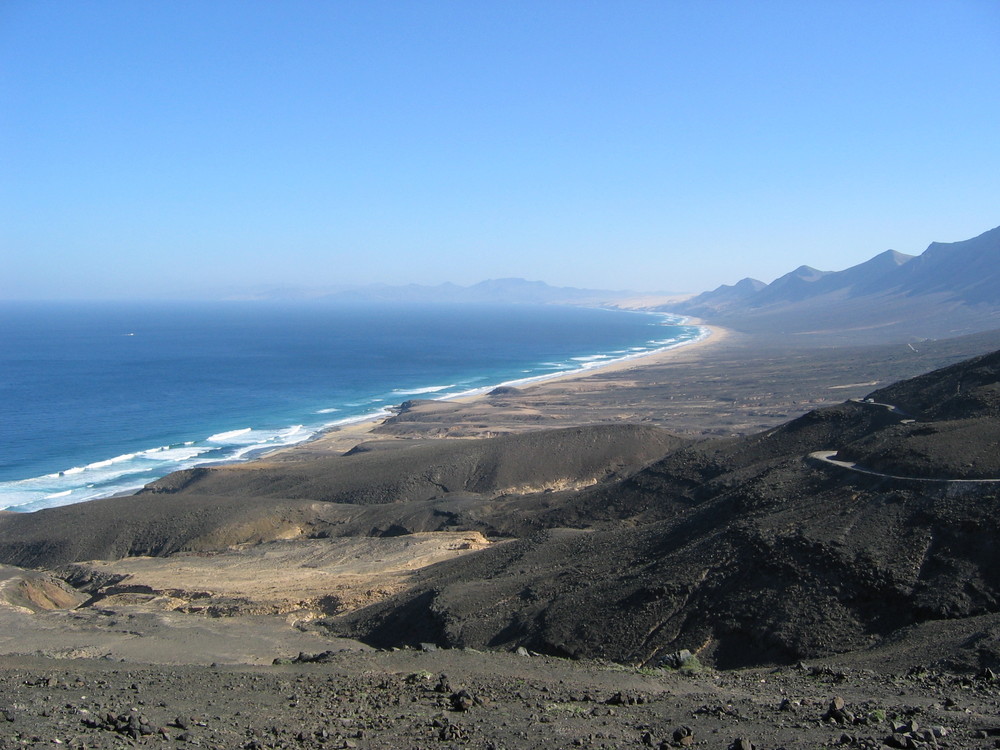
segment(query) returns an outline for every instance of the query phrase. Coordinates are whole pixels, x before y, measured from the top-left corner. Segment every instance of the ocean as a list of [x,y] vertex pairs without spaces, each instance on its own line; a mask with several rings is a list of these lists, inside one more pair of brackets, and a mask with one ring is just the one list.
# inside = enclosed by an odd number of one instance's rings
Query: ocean
[[447,398],[487,391],[499,385],[533,381],[687,343],[704,336],[704,330],[671,315],[566,306],[338,305],[315,303],[78,303],[4,302],[0,304],[0,509],[30,511],[133,491],[169,472],[192,466],[244,460],[265,450],[300,443],[326,428],[389,414],[389,408],[411,398]]

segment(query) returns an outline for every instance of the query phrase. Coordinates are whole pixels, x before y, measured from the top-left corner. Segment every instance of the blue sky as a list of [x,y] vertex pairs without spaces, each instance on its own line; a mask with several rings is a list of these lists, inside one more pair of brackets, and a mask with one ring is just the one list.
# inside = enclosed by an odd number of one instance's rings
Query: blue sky
[[490,277],[521,276],[560,285],[697,292],[750,275],[768,281],[802,263],[837,271],[889,248],[919,254],[929,242],[962,240],[1000,224],[1000,3],[995,0],[820,2],[509,0],[498,1],[183,2],[4,0],[0,13],[0,298],[221,297],[266,285],[321,286],[373,283],[472,283]]

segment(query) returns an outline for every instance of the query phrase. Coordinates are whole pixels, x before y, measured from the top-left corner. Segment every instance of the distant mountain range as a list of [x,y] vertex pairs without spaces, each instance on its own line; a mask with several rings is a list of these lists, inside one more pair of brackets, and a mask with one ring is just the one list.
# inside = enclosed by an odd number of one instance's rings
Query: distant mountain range
[[490,279],[468,286],[446,283],[435,285],[372,285],[319,289],[271,287],[238,294],[238,298],[265,299],[306,299],[342,303],[555,304],[602,306],[663,311],[694,317],[739,331],[782,336],[790,343],[820,338],[830,343],[890,341],[941,338],[1000,328],[1000,226],[969,240],[951,243],[932,243],[923,254],[914,257],[888,249],[865,262],[841,271],[823,271],[804,265],[767,284],[751,277],[680,301],[682,296],[666,292],[642,294],[630,291],[551,286],[544,282],[513,278]]
[[343,301],[368,301],[520,304],[598,304],[630,293],[619,291],[583,289],[571,287],[555,287],[541,281],[530,281],[520,278],[504,278],[487,280],[468,286],[462,286],[451,283],[436,285],[422,285],[414,284],[395,286],[378,284],[344,290],[324,295],[324,299]]
[[740,330],[786,334],[820,334],[839,339],[863,336],[867,340],[896,338],[902,335],[914,337],[941,337],[1000,327],[1000,226],[971,239],[953,243],[932,243],[922,255],[912,256],[888,250],[863,263],[841,271],[827,273],[804,265],[768,284],[750,278],[706,292],[678,304],[664,305],[661,309],[697,317]]
[[552,286],[542,281],[529,281],[522,278],[503,278],[486,280],[469,286],[446,283],[435,285],[408,284],[404,285],[373,284],[369,285],[322,289],[279,287],[264,288],[237,295],[242,298],[265,299],[305,299],[335,302],[448,303],[505,304],[548,304],[603,305],[635,296],[636,292]]

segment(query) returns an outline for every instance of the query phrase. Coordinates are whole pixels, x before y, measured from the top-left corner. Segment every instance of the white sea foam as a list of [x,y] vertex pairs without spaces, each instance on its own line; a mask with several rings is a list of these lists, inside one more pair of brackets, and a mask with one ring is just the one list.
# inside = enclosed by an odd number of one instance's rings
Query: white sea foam
[[180,462],[187,461],[216,449],[211,446],[189,446],[185,445],[183,446],[157,451],[150,459],[161,461]]
[[[682,335],[676,338],[663,340],[656,348],[643,348],[639,351],[621,357],[583,362],[575,368],[570,368],[560,372],[552,372],[475,388],[458,393],[442,396],[437,400],[448,400],[484,394],[498,387],[515,387],[559,378],[579,372],[641,358],[704,340],[711,335],[711,330],[703,326],[697,326],[695,335],[689,337]],[[663,325],[684,325],[686,318],[664,314],[663,318],[669,318]],[[553,365],[558,363],[544,363],[548,365]]]
[[225,442],[191,441],[173,445],[163,445],[94,462],[61,472],[10,482],[0,482],[0,508],[30,511],[135,491],[151,481],[172,471],[197,465],[238,461],[262,449],[271,449],[291,445],[309,438],[315,432],[301,424],[270,430],[235,430],[210,436],[217,441],[226,437]]
[[209,442],[228,442],[252,432],[252,428],[248,427],[246,428],[236,429],[211,435],[205,439]]
[[377,420],[386,418],[390,416],[394,413],[392,409],[388,408],[381,408],[381,409],[363,414],[343,418],[326,423],[323,427],[326,429]]
[[340,409],[333,407],[329,408],[326,408],[318,410],[314,413],[320,414],[324,414],[335,413],[340,411]]
[[431,393],[435,393],[456,387],[453,383],[448,385],[432,386],[420,388],[404,389],[394,389],[391,393],[402,395],[417,395]]

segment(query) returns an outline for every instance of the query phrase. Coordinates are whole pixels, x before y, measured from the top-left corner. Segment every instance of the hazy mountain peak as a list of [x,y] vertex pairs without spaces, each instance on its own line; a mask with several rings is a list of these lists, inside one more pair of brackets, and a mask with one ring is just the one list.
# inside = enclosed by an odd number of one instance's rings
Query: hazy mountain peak
[[913,259],[915,256],[906,254],[890,249],[874,257],[872,261],[886,262],[894,264],[898,266]]
[[783,276],[776,280],[796,278],[805,281],[812,282],[832,272],[823,271],[807,265],[801,265],[793,271]]
[[943,254],[973,252],[980,250],[1000,247],[1000,227],[996,227],[970,239],[950,243],[932,242],[921,257],[938,257]]
[[716,291],[726,288],[730,288],[742,290],[747,290],[758,291],[766,286],[766,283],[751,277],[746,277],[737,282],[736,284],[729,287],[725,285],[720,286]]

